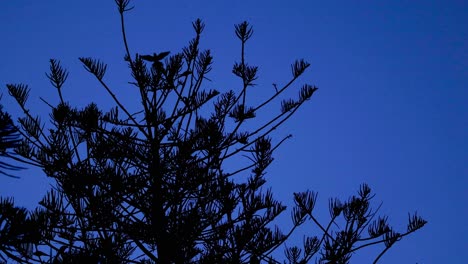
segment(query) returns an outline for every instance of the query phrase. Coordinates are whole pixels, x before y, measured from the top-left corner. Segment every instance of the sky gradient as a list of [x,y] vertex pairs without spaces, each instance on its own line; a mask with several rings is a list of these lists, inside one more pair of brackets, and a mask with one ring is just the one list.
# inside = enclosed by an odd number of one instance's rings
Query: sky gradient
[[[406,231],[407,213],[416,211],[429,222],[426,227],[396,244],[382,259],[380,263],[464,263],[468,258],[467,196],[468,158],[468,5],[465,1],[248,1],[160,1],[134,0],[135,9],[127,14],[127,30],[131,52],[142,54],[165,51],[179,52],[194,35],[190,22],[200,17],[206,24],[201,46],[212,50],[214,65],[210,76],[213,81],[205,83],[205,88],[223,91],[241,89],[239,80],[231,74],[232,64],[239,60],[240,44],[234,33],[234,24],[247,20],[254,26],[254,35],[247,44],[246,57],[248,62],[260,67],[259,77],[249,99],[252,104],[273,93],[272,83],[284,84],[291,77],[290,64],[296,59],[303,58],[312,64],[296,87],[305,82],[317,85],[319,89],[304,107],[273,135],[277,140],[288,134],[294,134],[274,155],[275,160],[268,170],[267,179],[278,199],[291,204],[292,192],[310,189],[319,192],[318,212],[320,219],[328,220],[328,197],[346,198],[356,193],[360,184],[366,182],[376,193],[374,206],[383,202],[381,213],[389,215],[390,223],[399,230]],[[64,96],[72,105],[83,106],[93,101],[106,111],[112,106],[111,100],[93,77],[85,71],[78,60],[81,56],[98,58],[108,64],[106,79],[124,103],[138,106],[137,93],[127,85],[130,76],[124,60],[118,14],[114,1],[30,1],[4,1],[0,13],[2,62],[0,66],[0,82],[4,108],[16,117],[19,109],[6,90],[6,83],[27,83],[31,88],[28,106],[47,120],[49,111],[39,97],[54,103],[58,102],[58,95],[45,76],[50,58],[59,59],[71,73],[64,89]],[[48,188],[48,181],[39,169],[20,171],[20,180],[0,176],[0,196],[14,196],[18,205],[33,208]],[[352,259],[352,263],[367,263],[375,257],[375,250],[364,251]],[[281,222],[286,229],[290,224],[288,210]],[[300,232],[311,232],[316,229],[305,227]],[[290,95],[296,96],[297,90],[292,89]]]

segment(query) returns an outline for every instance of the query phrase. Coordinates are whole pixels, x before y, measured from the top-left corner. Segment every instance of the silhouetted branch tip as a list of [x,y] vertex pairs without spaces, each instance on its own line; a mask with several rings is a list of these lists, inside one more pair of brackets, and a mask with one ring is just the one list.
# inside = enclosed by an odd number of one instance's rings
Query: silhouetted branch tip
[[409,221],[407,229],[408,232],[413,232],[423,227],[427,224],[427,221],[422,218],[415,213],[411,216],[409,213]]
[[80,57],[79,59],[83,64],[85,69],[89,72],[95,75],[95,76],[98,80],[102,80],[106,71],[107,67],[107,65],[95,59],[87,57]]
[[197,35],[200,35],[203,31],[205,27],[205,25],[202,21],[202,20],[198,18],[199,19],[196,19],[193,23],[192,21],[192,25]]
[[21,84],[8,84],[6,85],[10,95],[15,99],[22,108],[24,108],[29,95],[29,92],[30,90],[27,85]]
[[235,25],[235,32],[237,37],[244,43],[253,35],[253,28],[249,24],[247,21],[242,22],[242,23]]
[[296,78],[300,76],[300,75],[304,73],[304,72],[310,65],[309,63],[302,59],[295,61],[295,63],[291,66],[292,70],[292,74],[294,78]]
[[55,88],[60,89],[66,80],[68,76],[68,72],[64,69],[61,67],[60,62],[54,59],[50,59],[50,74],[46,73],[47,78],[49,79],[51,83]]
[[124,14],[123,13],[131,10],[135,7],[128,7],[130,3],[130,0],[115,0],[115,4],[116,3],[120,14]]

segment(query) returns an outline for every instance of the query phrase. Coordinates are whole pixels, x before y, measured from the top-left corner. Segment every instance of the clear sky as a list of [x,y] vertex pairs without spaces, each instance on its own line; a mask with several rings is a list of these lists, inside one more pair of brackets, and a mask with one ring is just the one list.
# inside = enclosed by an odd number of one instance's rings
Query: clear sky
[[[304,58],[312,65],[301,80],[319,86],[318,92],[284,127],[276,131],[276,140],[292,132],[293,137],[276,152],[274,162],[268,170],[268,179],[278,199],[290,204],[293,192],[311,189],[319,192],[318,212],[327,212],[328,198],[337,196],[343,198],[355,193],[361,183],[367,182],[376,193],[375,206],[383,202],[381,212],[390,216],[390,222],[402,231],[406,229],[407,213],[416,211],[430,222],[425,228],[398,243],[383,258],[381,263],[466,263],[468,256],[467,198],[468,152],[468,1],[305,1],[250,1],[246,0],[230,1],[159,1],[141,0],[133,2],[136,7],[127,17],[130,46],[133,52],[143,54],[170,50],[176,53],[194,36],[190,22],[201,17],[206,24],[202,45],[212,50],[215,62],[208,87],[223,91],[240,88],[239,82],[231,73],[232,64],[239,58],[240,45],[233,32],[233,25],[247,19],[254,27],[255,33],[247,47],[247,61],[260,67],[260,77],[250,100],[260,100],[273,92],[272,83],[285,83],[290,76],[290,65],[295,59]],[[1,55],[0,78],[5,109],[16,116],[18,109],[6,92],[5,84],[22,82],[31,85],[29,106],[46,120],[49,112],[39,97],[55,103],[59,98],[45,76],[50,58],[59,59],[71,72],[63,94],[73,104],[83,106],[92,101],[109,110],[111,100],[79,63],[78,56],[96,57],[109,64],[106,78],[112,85],[115,92],[127,103],[137,105],[136,94],[126,83],[130,78],[124,62],[118,14],[113,0],[51,1],[2,1],[0,12]],[[32,209],[48,188],[47,180],[40,170],[31,169],[20,173],[20,180],[0,176],[0,196],[14,196],[18,204]],[[351,263],[368,263],[375,252],[371,250],[360,253]],[[288,211],[283,221],[286,228],[290,223]],[[327,214],[319,214],[322,221],[328,220]]]

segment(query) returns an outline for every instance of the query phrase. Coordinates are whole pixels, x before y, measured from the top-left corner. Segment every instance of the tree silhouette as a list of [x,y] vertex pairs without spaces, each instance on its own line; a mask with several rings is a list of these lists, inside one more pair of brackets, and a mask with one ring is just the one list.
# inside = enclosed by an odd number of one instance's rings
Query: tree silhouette
[[[281,100],[279,113],[267,121],[257,120],[256,114],[278,100],[285,90],[292,87],[310,65],[302,59],[291,65],[292,77],[284,86],[279,87],[260,104],[249,106],[246,100],[247,94],[257,78],[257,67],[247,64],[244,51],[253,31],[246,21],[235,26],[235,32],[242,45],[240,62],[235,63],[232,71],[242,82],[241,90],[222,93],[201,88],[213,64],[210,50],[199,50],[199,42],[205,25],[198,19],[192,24],[196,35],[180,53],[159,52],[151,55],[132,55],[125,34],[124,14],[129,10],[129,0],[115,0],[120,14],[126,60],[131,71],[133,88],[140,93],[141,110],[132,114],[113,92],[105,80],[106,64],[93,58],[79,58],[86,70],[92,74],[115,102],[115,108],[102,112],[94,102],[80,109],[71,106],[61,94],[68,74],[57,60],[51,60],[48,78],[57,90],[60,100],[56,106],[46,102],[51,108],[51,128],[45,130],[40,118],[33,116],[26,106],[29,88],[22,84],[8,84],[8,91],[16,100],[24,115],[19,120],[18,130],[24,138],[17,151],[21,156],[42,169],[55,183],[32,213],[14,206],[12,199],[1,199],[0,204],[0,255],[5,262],[9,259],[25,263],[281,263],[274,253],[283,248],[285,242],[298,227],[306,223],[317,225],[322,234],[305,236],[302,247],[285,247],[286,263],[307,263],[314,259],[320,263],[348,263],[353,253],[362,248],[379,243],[386,245],[376,261],[397,241],[422,227],[427,222],[416,215],[410,216],[407,230],[400,234],[387,225],[387,217],[378,217],[369,204],[372,198],[371,189],[365,184],[347,201],[329,200],[330,220],[326,225],[319,223],[313,212],[318,195],[311,191],[294,193],[295,206],[291,210],[292,228],[284,231],[273,222],[287,208],[274,198],[271,190],[264,187],[266,169],[273,160],[272,154],[290,135],[274,142],[269,135],[292,116],[318,89],[308,83],[300,87],[298,98]],[[235,170],[225,164],[233,160],[239,165]],[[244,129],[247,123],[257,125],[252,129]]]

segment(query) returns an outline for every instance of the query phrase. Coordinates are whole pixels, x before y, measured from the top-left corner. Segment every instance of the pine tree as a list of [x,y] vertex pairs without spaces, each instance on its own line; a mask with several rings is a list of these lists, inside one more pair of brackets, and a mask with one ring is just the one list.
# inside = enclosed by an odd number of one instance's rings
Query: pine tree
[[[293,88],[310,64],[299,59],[291,66],[292,77],[283,87],[279,87],[260,104],[249,106],[246,101],[247,94],[256,81],[258,68],[248,64],[244,54],[246,44],[253,34],[252,28],[246,21],[235,26],[235,32],[241,44],[242,54],[232,71],[242,82],[241,90],[223,92],[203,89],[203,85],[213,65],[210,50],[200,50],[199,45],[204,25],[200,19],[192,23],[196,35],[180,53],[159,52],[148,55],[131,54],[125,35],[124,15],[129,9],[129,0],[115,0],[120,14],[127,63],[133,80],[130,84],[140,94],[141,110],[132,114],[115,94],[105,80],[106,64],[93,58],[79,58],[85,68],[108,93],[116,106],[104,112],[94,102],[81,109],[71,106],[61,94],[68,74],[58,60],[51,60],[48,77],[58,93],[60,100],[56,105],[46,102],[51,107],[50,128],[46,130],[40,118],[32,115],[26,105],[29,88],[24,84],[10,84],[6,86],[25,115],[19,119],[18,130],[25,139],[16,151],[25,159],[42,168],[45,174],[56,182],[32,213],[14,206],[12,199],[1,199],[0,204],[0,255],[5,262],[9,259],[24,263],[282,263],[272,254],[285,248],[286,263],[307,263],[315,260],[321,263],[348,263],[353,253],[362,248],[379,243],[385,244],[385,249],[376,257],[376,261],[397,241],[424,226],[426,221],[416,215],[410,216],[408,228],[404,233],[395,232],[388,224],[386,217],[379,217],[371,207],[371,189],[364,183],[357,194],[346,201],[330,200],[330,220],[325,226],[318,222],[314,214],[318,194],[311,191],[294,193],[294,206],[291,211],[292,227],[285,231],[273,221],[287,208],[274,198],[272,190],[264,187],[266,170],[272,161],[272,154],[289,136],[275,141],[269,136],[312,97],[318,88],[308,84],[302,86],[296,99],[284,99],[280,104],[280,111],[272,118],[263,122],[255,116],[283,95],[285,90]],[[317,225],[323,233],[306,236],[302,247],[285,247],[285,242],[298,227],[306,223]],[[245,165],[229,170],[225,164],[231,159]],[[258,127],[246,130],[245,125],[253,120]]]

